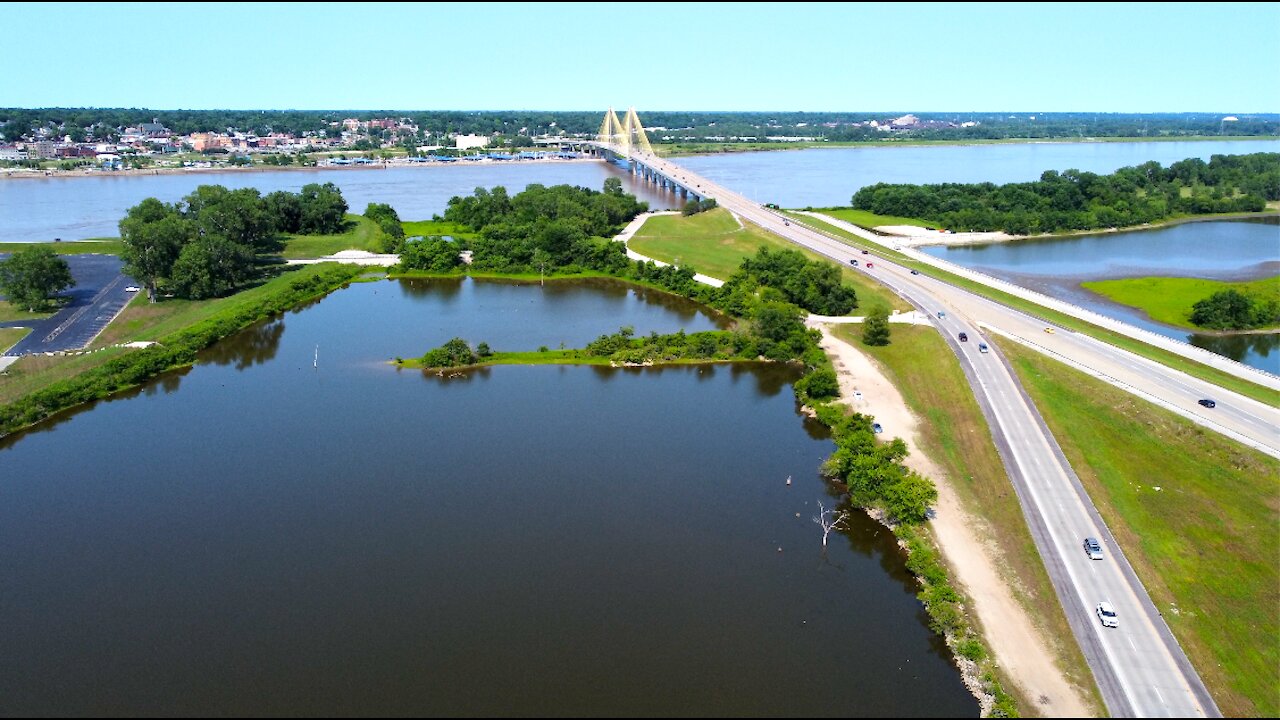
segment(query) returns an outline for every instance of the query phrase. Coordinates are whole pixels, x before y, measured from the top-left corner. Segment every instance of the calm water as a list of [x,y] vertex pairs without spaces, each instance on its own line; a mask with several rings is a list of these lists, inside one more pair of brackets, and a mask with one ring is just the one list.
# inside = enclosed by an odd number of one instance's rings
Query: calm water
[[6,180],[0,181],[0,241],[45,241],[118,236],[118,223],[128,208],[151,196],[174,203],[202,184],[220,184],[231,188],[254,187],[265,193],[280,190],[296,191],[306,184],[332,182],[341,188],[352,212],[362,213],[370,202],[390,203],[404,220],[430,219],[434,214],[443,213],[451,196],[469,194],[477,187],[504,185],[514,194],[530,183],[580,185],[599,190],[608,177],[622,177],[626,189],[658,210],[677,206],[680,198],[649,185],[635,182],[630,174],[610,163],[590,162],[524,163],[475,165],[466,163],[381,169],[203,173]]
[[787,368],[696,367],[650,370],[505,366],[452,381],[387,367],[384,359],[420,352],[458,334],[502,349],[578,343],[627,323],[639,332],[713,328],[714,321],[681,302],[658,305],[616,285],[515,286],[466,282],[443,284],[377,282],[358,285],[217,345],[197,366],[0,446],[0,714],[723,715],[955,716],[976,714],[976,705],[929,630],[890,535],[859,516],[823,556],[812,514],[827,492],[815,469],[833,446],[796,413]]
[[1194,277],[1225,280],[1248,280],[1280,274],[1280,224],[1274,219],[1195,222],[1152,230],[971,246],[925,247],[924,252],[1037,290],[1146,329],[1197,345],[1258,368],[1280,374],[1280,334],[1223,337],[1190,333],[1183,329],[1155,322],[1138,310],[1114,303],[1079,286],[1085,280],[1154,276]]
[[[361,213],[369,202],[389,202],[404,219],[426,219],[443,211],[450,196],[470,193],[474,188],[504,185],[514,192],[534,182],[550,185],[564,183],[600,188],[607,177],[623,177],[625,186],[656,209],[678,205],[676,196],[633,183],[629,174],[602,162],[579,162],[410,167],[384,170],[336,170],[44,179],[0,181],[0,241],[42,241],[118,235],[117,223],[127,208],[152,195],[166,202],[176,201],[201,184],[218,183],[231,187],[256,187],[265,192],[283,189],[295,191],[310,182],[333,182],[341,187],[353,211]],[[874,182],[1021,181],[1037,179],[1044,170],[1074,168],[1102,173],[1154,159],[1164,164],[1186,158],[1280,150],[1280,141],[1242,141],[1238,142],[1061,143],[923,147],[883,147],[764,152],[680,158],[678,162],[753,198],[790,207],[847,205],[852,193]]]
[[1257,152],[1280,152],[1280,141],[1206,141],[1200,142],[1066,143],[1030,143],[995,145],[844,148],[728,154],[681,158],[677,162],[753,199],[789,207],[816,207],[847,206],[853,193],[864,186],[876,183],[1023,182],[1038,179],[1044,171],[1074,169],[1103,173],[1153,160],[1164,164],[1192,157],[1207,159],[1214,154],[1245,154]]

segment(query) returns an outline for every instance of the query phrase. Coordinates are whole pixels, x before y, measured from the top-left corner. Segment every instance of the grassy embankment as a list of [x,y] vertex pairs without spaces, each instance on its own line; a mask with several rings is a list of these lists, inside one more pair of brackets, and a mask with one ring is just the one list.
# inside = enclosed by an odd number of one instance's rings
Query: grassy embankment
[[0,242],[0,254],[9,253],[34,247],[45,247],[52,248],[57,255],[69,255],[95,253],[118,255],[123,246],[119,238],[111,237],[104,237],[71,241],[53,242]]
[[[324,257],[348,249],[363,250],[374,253],[382,253],[384,235],[375,223],[361,215],[350,214],[346,217],[350,224],[345,232],[331,235],[290,235],[286,237],[284,250],[281,255],[286,259],[296,259]],[[401,222],[406,237],[438,235],[465,239],[473,237],[473,233],[462,230],[454,223],[427,220]]]
[[12,347],[31,331],[25,328],[0,328],[0,352],[3,352]]
[[[826,259],[784,240],[752,224],[744,223],[741,227],[727,210],[719,208],[691,216],[658,216],[648,219],[628,244],[636,252],[661,261],[692,267],[702,274],[721,279],[728,279],[744,259],[755,254],[759,248],[800,250],[810,259]],[[842,267],[842,280],[856,289],[860,310],[879,303],[898,310],[910,309],[910,305],[877,283],[870,282],[864,274]]]
[[[945,471],[949,484],[955,488],[967,512],[980,519],[979,535],[989,538],[1014,595],[1027,610],[1057,662],[1072,683],[1083,689],[1099,714],[1104,706],[1073,635],[1024,519],[1018,499],[991,438],[991,433],[955,355],[932,327],[893,325],[891,344],[880,347],[862,345],[858,326],[833,326],[833,334],[872,356],[886,373],[921,422],[917,431],[923,451]],[[1037,707],[1036,698],[1019,698],[1022,709]]]
[[1044,319],[1052,324],[1090,336],[1135,354],[1275,407],[1280,407],[1280,399],[1274,391],[1212,367],[1053,310],[1005,292],[911,259],[899,253],[851,234],[839,228],[811,217],[790,213],[791,217],[855,247],[871,249],[873,253],[907,267],[912,268],[1013,308]]
[[[1082,282],[1081,286],[1117,303],[1140,309],[1155,321],[1194,330],[1204,330],[1192,324],[1189,318],[1193,304],[1219,291],[1234,290],[1266,300],[1280,300],[1280,275],[1247,282],[1228,282],[1195,278],[1169,277],[1148,277]],[[1280,329],[1280,325],[1271,325],[1265,329]]]
[[105,348],[88,354],[65,356],[23,356],[0,380],[0,436],[44,419],[57,412],[128,389],[161,372],[193,363],[197,351],[252,323],[321,296],[350,281],[365,269],[325,264],[286,270],[257,286],[228,297],[205,301],[167,301],[153,305],[137,297],[112,326],[94,342],[94,348],[125,340],[156,340],[160,344],[144,349]]
[[822,213],[864,228],[871,229],[879,226],[894,225],[903,225],[919,227],[936,227],[936,223],[920,219],[894,216],[880,215],[866,211],[849,208],[825,208],[818,210]]
[[1280,710],[1280,578],[1280,462],[1009,341],[997,338],[1080,478],[1165,619],[1227,716],[1275,717]]

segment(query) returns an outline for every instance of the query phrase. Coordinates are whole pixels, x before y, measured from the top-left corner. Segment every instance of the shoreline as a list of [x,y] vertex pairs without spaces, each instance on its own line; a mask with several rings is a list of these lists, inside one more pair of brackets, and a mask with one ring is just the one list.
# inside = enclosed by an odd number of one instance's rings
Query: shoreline
[[[865,229],[878,235],[895,240],[903,247],[945,247],[994,244],[1012,242],[1053,240],[1087,236],[1116,234],[1156,230],[1187,223],[1275,218],[1280,218],[1280,210],[1265,210],[1257,212],[1198,215],[1172,218],[1153,223],[1115,228],[1104,228],[1032,235],[1013,235],[1000,231],[943,233],[913,226],[878,226]],[[823,215],[821,210],[814,210]]]
[[109,178],[166,175],[319,171],[366,171],[405,168],[443,167],[454,166],[461,167],[499,165],[604,162],[594,157],[577,158],[553,158],[510,160],[487,159],[468,161],[460,158],[457,162],[441,162],[437,161],[417,163],[387,161],[358,165],[275,166],[259,165],[236,167],[229,166],[204,168],[190,167],[163,167],[104,171],[81,168],[70,170],[36,170],[21,168],[11,168],[0,170],[0,179],[13,180],[41,180],[75,178]]

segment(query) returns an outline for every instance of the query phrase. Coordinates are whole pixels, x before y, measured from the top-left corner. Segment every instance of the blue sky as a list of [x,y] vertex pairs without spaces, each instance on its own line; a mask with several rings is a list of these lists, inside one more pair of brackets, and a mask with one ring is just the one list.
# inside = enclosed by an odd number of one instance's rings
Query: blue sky
[[1280,112],[1280,4],[983,4],[879,3],[866,5],[601,3],[575,5],[442,3],[410,6],[366,4],[99,5],[3,3],[0,12],[18,32],[6,32],[0,47],[0,106],[116,106],[161,108],[370,109],[592,109],[635,106],[643,110],[892,110],[915,111]]

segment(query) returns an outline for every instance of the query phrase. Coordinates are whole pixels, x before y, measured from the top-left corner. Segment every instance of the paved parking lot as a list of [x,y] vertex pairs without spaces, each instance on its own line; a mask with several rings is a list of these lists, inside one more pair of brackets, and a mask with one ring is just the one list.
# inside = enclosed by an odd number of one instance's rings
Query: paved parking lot
[[[110,255],[84,254],[63,256],[68,263],[77,285],[65,294],[71,297],[71,302],[49,319],[36,321],[23,321],[0,323],[0,327],[30,327],[33,331],[4,355],[15,355],[80,349],[86,346],[113,320],[136,293],[126,292],[125,288],[136,283],[122,272],[123,263],[118,257]],[[0,255],[0,261],[8,256]]]

